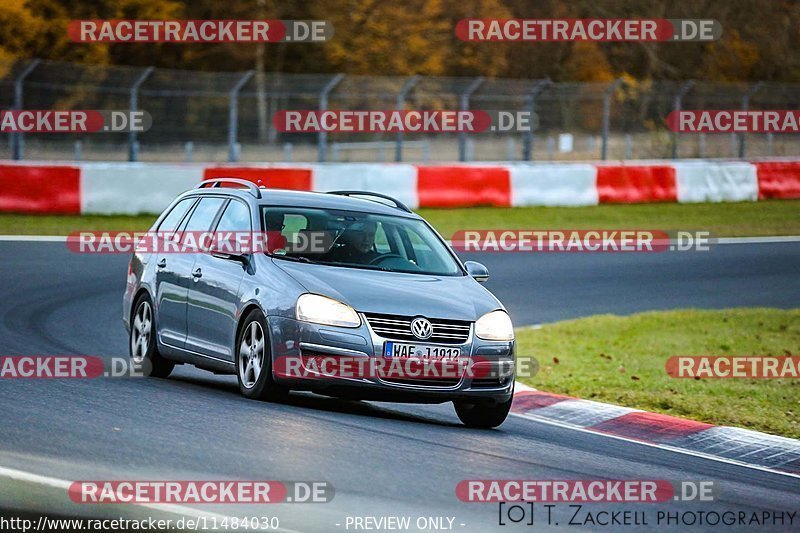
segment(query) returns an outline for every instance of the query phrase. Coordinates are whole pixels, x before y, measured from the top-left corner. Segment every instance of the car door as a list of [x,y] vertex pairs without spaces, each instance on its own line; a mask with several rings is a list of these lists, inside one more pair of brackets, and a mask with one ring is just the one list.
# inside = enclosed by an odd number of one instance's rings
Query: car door
[[[156,288],[158,311],[158,325],[159,337],[162,343],[181,348],[185,348],[187,332],[187,308],[188,292],[192,277],[192,268],[198,253],[166,252],[163,247],[156,257]],[[208,231],[215,220],[217,214],[226,199],[219,197],[202,197],[179,228],[178,238],[185,238],[189,232]],[[171,250],[180,250],[181,246],[177,245]]]
[[[187,315],[188,334],[185,348],[205,355],[229,361],[234,361],[233,350],[239,299],[239,289],[247,267],[237,254],[218,253],[213,250],[211,252],[198,254],[193,269],[193,280],[189,288]],[[251,212],[246,203],[238,199],[231,199],[224,209],[215,230],[217,235],[227,232],[252,232]]]
[[176,241],[178,233],[187,222],[189,214],[197,201],[197,197],[190,197],[182,200],[176,204],[156,229],[157,237],[160,241],[157,251],[152,256],[156,263],[155,284],[155,297],[157,317],[157,332],[161,343],[181,347],[185,339],[186,321],[185,307],[186,301],[189,269],[191,265],[186,266],[187,260],[175,254],[163,253],[170,241]]

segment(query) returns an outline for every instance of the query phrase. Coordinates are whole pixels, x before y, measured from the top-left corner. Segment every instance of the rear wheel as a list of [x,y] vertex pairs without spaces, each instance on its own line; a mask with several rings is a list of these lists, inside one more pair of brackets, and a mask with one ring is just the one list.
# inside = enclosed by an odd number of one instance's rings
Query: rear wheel
[[466,426],[474,428],[494,428],[500,426],[506,419],[510,410],[513,399],[513,397],[506,402],[494,404],[476,404],[459,401],[454,401],[454,405],[456,413],[459,418]]
[[236,372],[240,390],[243,395],[251,399],[270,400],[280,399],[286,395],[287,391],[275,382],[272,376],[270,343],[266,333],[267,329],[265,317],[260,310],[255,309],[246,316],[237,340],[236,357]]
[[132,317],[129,341],[130,355],[135,365],[141,367],[144,375],[154,377],[168,377],[174,368],[174,363],[162,357],[158,352],[155,339],[156,331],[155,317],[151,300],[146,293],[138,298],[134,307],[134,313]]

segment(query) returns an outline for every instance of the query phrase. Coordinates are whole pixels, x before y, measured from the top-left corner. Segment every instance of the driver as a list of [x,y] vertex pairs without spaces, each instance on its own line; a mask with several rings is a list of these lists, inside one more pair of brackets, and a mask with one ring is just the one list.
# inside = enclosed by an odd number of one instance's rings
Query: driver
[[267,210],[265,218],[267,249],[267,253],[274,253],[278,250],[285,249],[287,245],[287,239],[281,234],[284,227],[284,213],[273,210]]
[[377,222],[366,220],[368,221],[357,222],[347,228],[342,234],[339,239],[340,246],[333,249],[329,255],[331,261],[336,262],[362,264],[368,264],[381,255],[374,248],[375,239],[377,228]]

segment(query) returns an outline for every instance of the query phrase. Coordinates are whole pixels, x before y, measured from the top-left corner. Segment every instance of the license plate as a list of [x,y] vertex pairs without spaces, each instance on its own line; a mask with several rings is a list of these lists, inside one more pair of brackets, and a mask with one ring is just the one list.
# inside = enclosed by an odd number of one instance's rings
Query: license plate
[[384,356],[389,358],[394,357],[427,359],[446,360],[450,360],[459,358],[461,354],[461,347],[442,346],[425,344],[402,343],[387,341],[384,346]]

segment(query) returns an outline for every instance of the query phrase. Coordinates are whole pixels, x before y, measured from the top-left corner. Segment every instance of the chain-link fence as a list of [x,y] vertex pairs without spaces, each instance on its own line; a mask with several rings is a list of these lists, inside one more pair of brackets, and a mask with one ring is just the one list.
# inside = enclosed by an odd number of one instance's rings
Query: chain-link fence
[[[678,158],[726,158],[800,155],[800,137],[795,134],[674,134],[666,128],[665,117],[675,109],[769,109],[796,110],[800,108],[800,84],[612,81],[607,83],[555,83],[545,80],[438,77],[394,77],[233,72],[212,72],[78,64],[50,61],[24,60],[0,62],[0,109],[82,109],[147,110],[153,119],[151,130],[141,133],[44,134],[0,134],[0,158],[82,160],[198,161],[498,161],[535,161]],[[322,110],[326,109],[381,110],[401,109],[444,110],[528,111],[535,114],[537,127],[533,132],[433,133],[282,133],[273,126],[272,117],[280,110]]]

